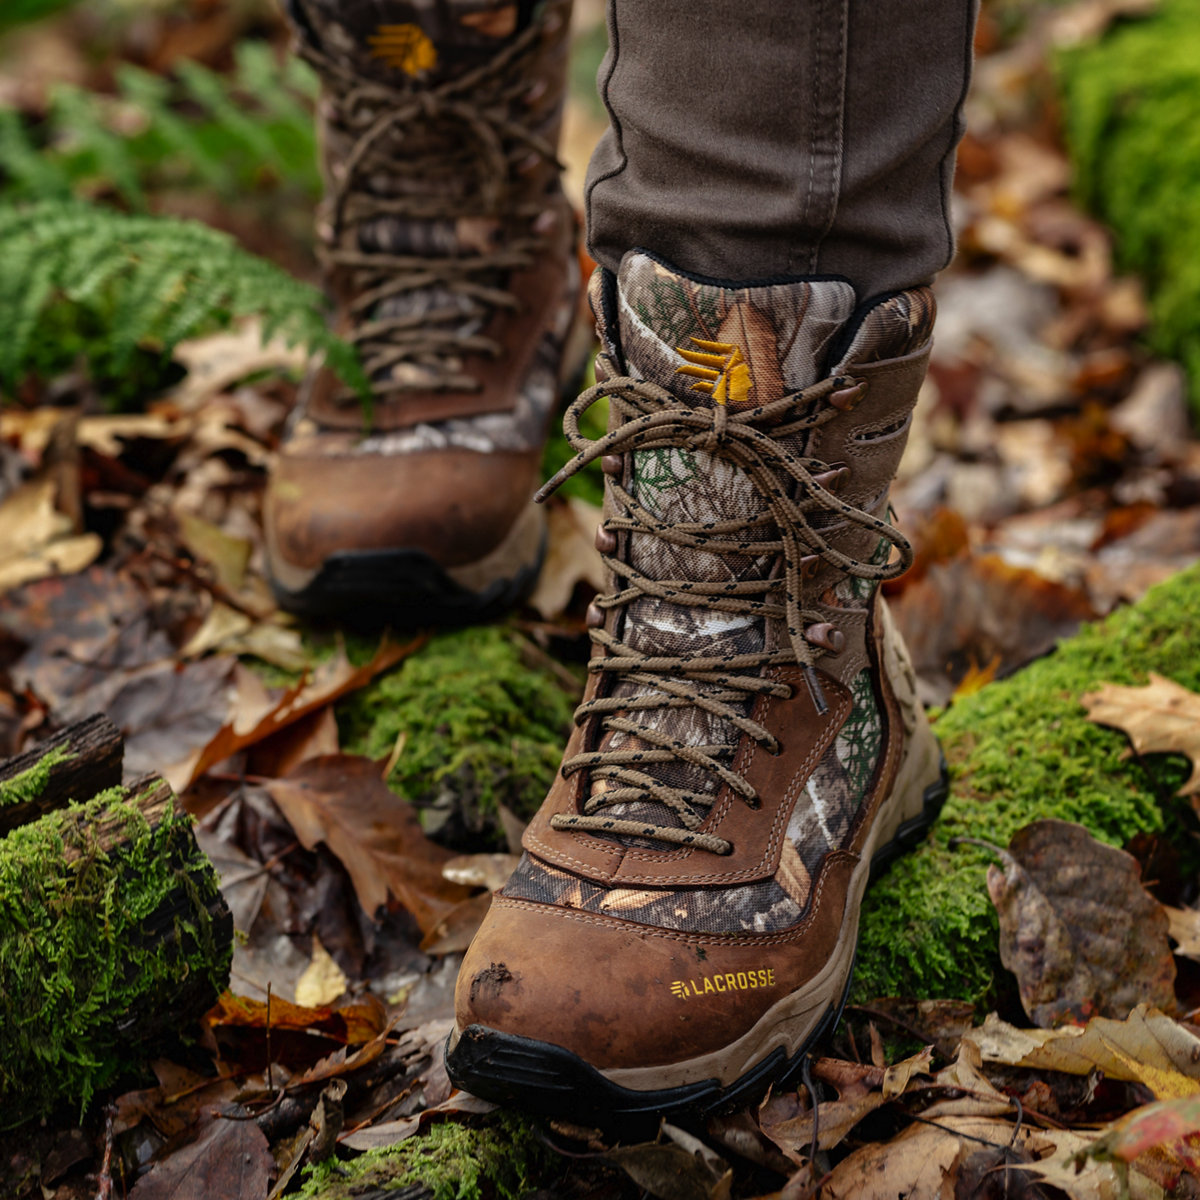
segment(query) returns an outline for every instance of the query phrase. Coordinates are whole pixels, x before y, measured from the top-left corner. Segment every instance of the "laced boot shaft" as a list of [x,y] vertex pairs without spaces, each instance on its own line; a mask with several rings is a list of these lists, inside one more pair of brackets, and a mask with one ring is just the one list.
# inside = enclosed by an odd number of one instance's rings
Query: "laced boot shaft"
[[[866,393],[852,366],[791,392],[777,363],[802,348],[801,381],[816,375],[825,326],[820,309],[838,316],[847,299],[839,283],[792,284],[795,324],[784,356],[764,326],[768,288],[715,302],[704,286],[689,311],[713,310],[675,352],[674,367],[639,333],[648,370],[673,384],[673,391],[638,374],[621,376],[616,345],[597,362],[598,384],[574,402],[563,427],[578,454],[539,495],[597,458],[606,464],[608,504],[596,543],[619,589],[598,599],[590,615],[597,686],[577,712],[577,722],[599,727],[589,740],[598,747],[566,760],[563,775],[586,770],[590,786],[581,814],[556,814],[551,827],[627,836],[729,854],[730,842],[698,831],[723,786],[753,807],[759,802],[755,789],[730,767],[743,734],[776,755],[778,742],[750,716],[755,697],[791,694],[768,669],[797,666],[819,714],[828,709],[817,662],[842,656],[862,669],[866,613],[879,582],[902,574],[912,562],[908,542],[885,519],[887,487],[909,423],[907,410],[889,415],[890,454],[844,496],[854,471],[841,453],[846,439],[869,433],[851,415]],[[876,316],[866,336],[902,348],[927,341],[932,297],[913,294]],[[610,398],[610,432],[593,443],[579,435],[579,417],[602,396]],[[659,273],[635,267],[628,272],[624,295],[661,287]],[[746,348],[723,340],[735,325],[746,337]],[[918,310],[916,329],[899,328],[914,303]],[[671,813],[669,825],[655,819],[658,804]],[[688,515],[704,519],[679,520],[680,495]],[[849,616],[852,647],[840,626]],[[839,589],[859,606],[838,602]],[[813,453],[823,442],[833,453]],[[752,381],[751,363],[764,379]]]
[[[919,704],[910,664],[878,594],[879,584],[906,569],[912,551],[887,518],[887,498],[928,356],[934,304],[928,288],[901,293],[860,310],[851,285],[833,279],[736,286],[691,278],[643,252],[632,252],[616,277],[597,272],[591,295],[604,347],[597,384],[571,406],[564,427],[578,455],[547,487],[598,459],[606,475],[605,513],[596,540],[613,579],[588,616],[594,647],[588,687],[558,777],[522,839],[526,851],[464,959],[456,997],[457,1029],[448,1058],[452,1079],[476,1093],[538,1108],[532,1076],[573,1116],[610,1125],[621,1113],[704,1111],[733,1097],[748,1099],[798,1058],[836,1013],[849,982],[860,903],[873,862],[925,828],[944,793],[939,753]],[[605,395],[610,403],[608,433],[591,441],[578,430],[581,412]]]
[[[348,338],[358,346],[378,400],[423,391],[478,392],[483,387],[479,371],[466,370],[465,355],[499,359],[505,347],[487,328],[496,310],[519,312],[522,303],[508,285],[513,272],[527,270],[553,249],[552,235],[563,222],[555,149],[562,102],[561,58],[566,22],[553,13],[513,35],[488,60],[440,79],[418,82],[395,70],[401,82],[364,77],[360,60],[302,40],[298,52],[316,68],[325,85],[321,109],[327,193],[317,225],[323,257]],[[343,389],[331,396],[335,403],[352,403],[358,398]]]
[[563,350],[578,292],[573,216],[560,188],[556,149],[563,99],[570,0],[504,5],[491,0],[293,0],[298,53],[316,68],[322,83],[319,117],[326,191],[317,219],[318,248],[336,306],[336,327],[359,350],[373,392],[370,406],[319,365],[307,378],[271,481],[266,514],[269,565],[280,601],[292,609],[340,616],[367,608],[394,623],[485,619],[513,603],[533,582],[542,552],[543,525],[528,505],[560,379]]

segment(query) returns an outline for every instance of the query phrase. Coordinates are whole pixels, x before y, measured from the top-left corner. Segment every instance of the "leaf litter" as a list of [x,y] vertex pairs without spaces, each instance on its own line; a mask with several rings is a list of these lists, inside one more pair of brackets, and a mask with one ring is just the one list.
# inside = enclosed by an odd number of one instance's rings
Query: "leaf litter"
[[[440,1122],[487,1120],[487,1105],[450,1090],[441,1062],[457,956],[513,862],[511,855],[454,856],[430,840],[407,805],[383,785],[386,765],[343,753],[333,705],[422,648],[420,639],[315,653],[312,633],[277,611],[263,577],[259,508],[265,467],[293,399],[300,356],[246,326],[177,347],[178,379],[136,412],[107,412],[79,376],[34,380],[0,415],[0,744],[10,753],[81,714],[107,708],[128,734],[131,765],[164,768],[202,821],[200,840],[219,868],[240,932],[232,985],[184,1051],[114,1098],[114,1195],[265,1197],[294,1163],[418,1137]],[[1148,317],[1140,284],[1114,275],[1108,234],[1067,201],[1070,175],[1040,89],[1050,44],[1091,36],[1137,0],[1086,0],[1007,38],[985,10],[970,132],[959,157],[960,259],[939,281],[940,336],[893,502],[917,545],[917,568],[887,589],[917,662],[923,699],[939,703],[1012,670],[1200,555],[1200,450],[1191,438],[1180,370],[1150,358],[1137,339]],[[578,1197],[1022,1196],[1120,1197],[1189,1194],[1200,1091],[1200,1039],[1172,1005],[1167,932],[1180,959],[1200,953],[1200,919],[1191,908],[1162,909],[1118,850],[1045,837],[1037,827],[1019,834],[992,881],[1019,993],[1048,1029],[1024,1029],[1017,1005],[981,1023],[958,1002],[887,996],[858,1011],[812,1063],[813,1092],[794,1084],[697,1132],[664,1127],[656,1141],[618,1147],[594,1132],[560,1129],[557,1186]],[[136,34],[98,31],[85,9],[40,28],[52,61],[81,85],[105,88],[113,66],[133,56],[157,71],[196,53],[219,66],[241,32],[284,43],[280,19],[178,0],[140,16]],[[576,496],[551,508],[548,567],[519,628],[570,688],[590,595],[605,583],[590,544],[598,511]],[[102,1117],[0,1158],[0,1192],[29,1197],[93,1195],[105,1144]],[[1128,731],[1137,753],[1194,753],[1193,698],[1154,678],[1145,690],[1107,688],[1089,700],[1094,718]],[[307,211],[263,220],[199,195],[189,202],[287,264],[307,262]],[[39,117],[46,83],[26,64],[4,99]],[[516,851],[521,818],[502,812]]]

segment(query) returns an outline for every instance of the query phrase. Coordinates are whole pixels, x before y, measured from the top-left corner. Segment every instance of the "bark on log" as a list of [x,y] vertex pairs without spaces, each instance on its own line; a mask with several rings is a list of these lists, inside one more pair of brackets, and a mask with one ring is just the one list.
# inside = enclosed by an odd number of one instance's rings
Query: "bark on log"
[[0,762],[0,836],[74,800],[83,801],[120,784],[122,775],[123,744],[121,733],[106,715],[98,714],[73,725],[17,756]]
[[[232,948],[232,920],[212,865],[196,844],[189,817],[178,806],[168,784],[151,776],[124,788],[111,784],[120,774],[120,738],[114,744],[104,724],[92,718],[39,748],[41,758],[0,763],[0,781],[38,782],[34,793],[5,806],[29,817],[0,837],[0,1129],[11,1127],[67,1101],[78,1112],[95,1091],[136,1069],[169,1037],[204,1013],[227,985]],[[110,785],[85,792],[86,802],[66,807],[88,781]]]

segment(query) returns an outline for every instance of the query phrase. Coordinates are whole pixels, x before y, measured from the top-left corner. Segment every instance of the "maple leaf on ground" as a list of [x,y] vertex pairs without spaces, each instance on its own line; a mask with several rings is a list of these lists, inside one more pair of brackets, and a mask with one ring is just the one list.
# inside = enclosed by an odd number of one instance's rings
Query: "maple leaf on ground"
[[987,887],[1000,919],[1000,961],[1017,976],[1023,1007],[1035,1024],[1043,1028],[1098,1015],[1123,1018],[1139,1003],[1148,1002],[1162,1009],[1174,1008],[1175,965],[1168,943],[1168,919],[1161,905],[1141,887],[1139,863],[1123,851],[1097,841],[1083,826],[1058,820],[1040,820],[1016,832],[1006,851],[992,846],[1005,868],[988,867]]
[[1128,736],[1137,754],[1174,753],[1185,755],[1192,764],[1192,774],[1176,794],[1182,797],[1200,793],[1200,695],[1160,675],[1150,672],[1150,683],[1141,687],[1129,687],[1106,683],[1097,691],[1083,695],[1080,700],[1088,710],[1088,720],[1118,729]]
[[392,895],[413,915],[424,934],[429,934],[470,891],[443,878],[441,867],[455,855],[427,839],[410,805],[390,791],[380,778],[378,766],[367,758],[330,754],[305,761],[288,775],[267,785],[267,790],[307,850],[323,841],[347,870],[364,911],[371,917]]

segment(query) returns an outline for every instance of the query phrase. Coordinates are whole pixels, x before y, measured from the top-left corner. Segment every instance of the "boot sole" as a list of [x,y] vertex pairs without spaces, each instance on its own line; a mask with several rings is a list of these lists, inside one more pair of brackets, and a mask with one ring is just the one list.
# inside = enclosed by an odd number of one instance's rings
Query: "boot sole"
[[[455,1085],[491,1101],[620,1133],[645,1134],[661,1116],[675,1122],[693,1122],[743,1106],[761,1096],[771,1084],[787,1081],[800,1071],[809,1049],[836,1027],[850,991],[860,903],[848,903],[840,944],[850,944],[849,965],[835,958],[812,984],[782,1001],[733,1046],[700,1062],[738,1055],[740,1047],[760,1046],[791,1026],[807,1027],[791,1055],[780,1044],[726,1085],[715,1076],[676,1086],[643,1088],[625,1085],[663,1075],[665,1068],[639,1068],[603,1073],[563,1047],[474,1025],[447,1039],[447,1070]],[[922,790],[919,813],[897,824],[888,841],[873,852],[866,880],[861,881],[859,894],[900,856],[918,844],[939,814],[949,791],[945,762],[939,757],[937,778]],[[829,995],[831,983],[837,999],[824,1005],[810,1002],[808,994]],[[830,979],[844,969],[844,981]],[[699,1063],[679,1065],[693,1071]]]
[[350,550],[331,556],[299,586],[289,587],[279,576],[286,573],[268,570],[272,591],[281,608],[310,619],[335,620],[348,625],[405,629],[428,627],[456,627],[496,619],[512,609],[533,592],[547,549],[546,527],[542,513],[531,505],[522,515],[502,543],[479,563],[446,569],[421,549]]

